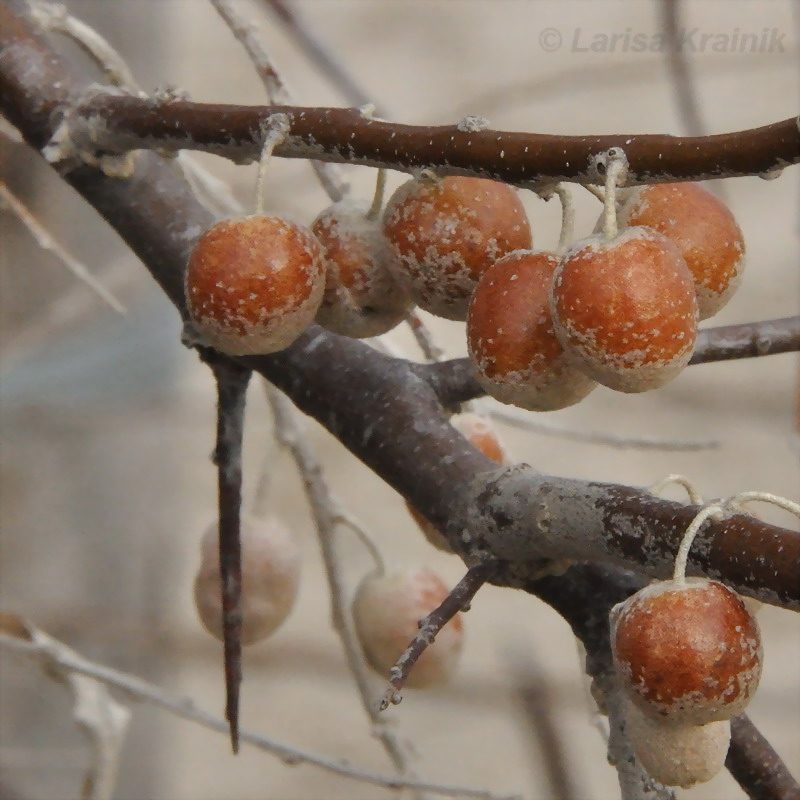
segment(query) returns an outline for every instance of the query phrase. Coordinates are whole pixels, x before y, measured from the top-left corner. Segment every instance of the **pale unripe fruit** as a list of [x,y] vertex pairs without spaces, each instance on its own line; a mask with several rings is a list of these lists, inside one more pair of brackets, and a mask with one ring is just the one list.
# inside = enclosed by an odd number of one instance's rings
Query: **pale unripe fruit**
[[399,187],[390,199],[383,216],[384,232],[399,260],[396,276],[420,307],[435,315],[454,320],[465,320],[471,295],[481,276],[497,259],[514,250],[530,248],[532,244],[530,226],[523,206],[515,190],[505,184],[489,180],[463,177],[449,177],[439,180],[411,180]]
[[380,222],[367,217],[365,210],[349,200],[342,200],[332,205],[320,214],[312,225],[312,231],[324,248],[326,267],[326,289],[316,320],[319,324],[335,333],[356,338],[378,336],[390,330],[403,320],[412,306],[411,299],[394,278],[389,266],[395,257],[383,234]]
[[686,582],[674,581],[659,582],[645,587],[612,610],[612,649],[621,684],[629,697],[648,717],[674,725],[704,725],[710,722],[729,719],[742,712],[756,691],[760,677],[763,657],[759,627],[737,594],[720,582],[687,578]]
[[555,334],[549,306],[549,297],[552,278],[559,261],[557,256],[548,252],[518,251],[502,257],[483,275],[472,297],[467,324],[469,353],[476,367],[476,379],[488,393],[499,401],[538,411],[556,410],[580,402],[597,384],[572,364]]
[[638,187],[632,191],[620,210],[619,221],[620,225],[643,226],[657,230],[672,241],[680,252],[694,278],[701,320],[708,318],[719,311],[730,299],[739,285],[745,261],[745,248],[743,235],[732,213],[723,203],[701,185],[694,183],[670,183]]
[[[452,418],[451,423],[469,442],[486,456],[500,464],[506,463],[506,455],[501,443],[493,427],[488,419],[478,414],[471,412],[465,412]],[[411,504],[406,502],[409,512],[429,542],[438,549],[449,553],[453,551],[445,536]]]
[[700,726],[673,726],[654,721],[645,715],[631,703],[627,703],[627,731],[636,754],[645,770],[653,779],[666,786],[679,786],[685,788],[708,781],[717,775],[724,765],[731,738],[730,720],[719,721]]
[[[286,618],[293,607],[299,585],[301,558],[299,546],[288,528],[275,519],[261,520],[247,517],[242,519],[241,530],[242,565],[242,644],[247,645],[260,641],[274,632]],[[201,563],[194,585],[195,602],[202,623],[211,634],[222,641],[222,610],[217,527],[215,523],[208,530],[201,541]]]
[[[448,588],[434,572],[426,567],[414,567],[393,574],[369,575],[360,583],[353,604],[353,616],[358,637],[368,663],[378,673],[385,677],[419,630],[418,623],[439,605],[449,594]],[[405,685],[414,688],[426,688],[448,681],[455,672],[463,645],[463,627],[460,612],[437,634],[435,640],[422,654],[410,673]]]
[[192,322],[205,341],[214,348],[230,355],[255,355],[281,351],[293,343],[311,324],[322,300],[325,283],[322,249],[311,232],[302,226],[275,217],[255,215],[218,222],[201,236],[190,256],[185,277],[186,300]]
[[550,296],[550,305],[555,333],[574,365],[596,381],[621,392],[639,392],[657,388],[677,376],[691,358],[697,333],[697,302],[692,276],[674,245],[659,233],[643,227],[625,229],[609,242],[603,234],[592,236],[578,243],[566,254],[556,270]]

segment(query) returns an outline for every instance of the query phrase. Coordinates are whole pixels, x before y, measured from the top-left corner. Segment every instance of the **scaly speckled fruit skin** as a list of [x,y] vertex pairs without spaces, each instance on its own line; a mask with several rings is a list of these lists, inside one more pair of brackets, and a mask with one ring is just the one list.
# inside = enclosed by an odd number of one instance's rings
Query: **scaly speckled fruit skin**
[[190,256],[185,276],[185,291],[190,317],[200,335],[212,347],[230,355],[256,355],[280,351],[292,344],[312,323],[323,297],[325,278],[322,248],[309,230],[302,226],[276,217],[254,215],[219,222],[201,236]]
[[624,203],[619,213],[619,223],[628,226],[645,226],[658,231],[674,243],[683,257],[695,281],[700,319],[704,320],[716,314],[732,297],[740,283],[745,263],[745,246],[743,234],[732,213],[720,200],[703,187],[695,183],[652,184],[634,189]]
[[[507,455],[494,429],[489,420],[479,414],[472,412],[465,412],[452,418],[451,423],[472,445],[486,456],[499,464],[507,463]],[[454,553],[444,534],[410,503],[406,502],[407,509],[431,545],[444,552]]]
[[[292,610],[297,594],[300,579],[301,555],[299,545],[289,529],[276,519],[262,520],[244,516],[241,527],[242,566],[242,645],[248,645],[263,640],[277,630]],[[195,604],[203,626],[217,639],[223,640],[221,591],[219,567],[218,529],[215,523],[206,532],[201,543],[201,561],[194,585]]]
[[383,216],[384,232],[397,257],[396,277],[420,307],[438,316],[453,320],[465,321],[471,294],[481,276],[497,259],[514,250],[532,248],[532,239],[529,221],[516,191],[506,184],[484,179],[461,177],[447,177],[440,180],[411,180],[400,186],[389,200]]
[[580,241],[564,256],[555,272],[550,295],[550,308],[556,335],[572,363],[591,378],[614,390],[625,392],[641,392],[660,387],[677,376],[690,361],[697,335],[698,307],[692,276],[675,246],[661,234],[646,227],[626,228],[609,242],[601,233]]
[[[419,631],[418,622],[439,606],[449,593],[448,588],[429,567],[419,566],[384,575],[369,574],[360,584],[353,602],[353,617],[357,635],[368,663],[379,674],[386,678],[398,658]],[[463,624],[460,611],[437,635],[435,640],[422,654],[410,673],[405,685],[411,688],[427,688],[444,683],[452,677],[457,667],[463,645]]]
[[627,731],[635,752],[646,772],[655,780],[664,785],[686,788],[709,781],[722,770],[730,744],[731,733],[730,720],[713,722],[700,726],[675,726],[656,721],[646,716],[633,703],[626,703]]
[[391,267],[395,256],[383,234],[380,221],[367,218],[366,210],[350,200],[342,200],[325,209],[312,224],[311,229],[324,249],[326,266],[326,284],[325,293],[315,321],[334,333],[355,338],[378,336],[391,330],[407,316],[413,304],[411,298],[395,279]]
[[621,682],[627,694],[643,713],[653,719],[678,725],[701,725],[730,718],[742,712],[756,691],[761,673],[763,654],[758,624],[737,594],[721,583],[704,579],[688,579],[685,583],[674,581],[659,582],[646,587],[612,610],[612,651]]
[[483,275],[472,297],[467,323],[467,336],[470,357],[475,365],[477,380],[490,395],[501,402],[536,411],[556,410],[575,404],[587,396],[597,384],[572,364],[555,334],[549,306],[550,285],[560,258],[550,252],[516,251],[501,258]]

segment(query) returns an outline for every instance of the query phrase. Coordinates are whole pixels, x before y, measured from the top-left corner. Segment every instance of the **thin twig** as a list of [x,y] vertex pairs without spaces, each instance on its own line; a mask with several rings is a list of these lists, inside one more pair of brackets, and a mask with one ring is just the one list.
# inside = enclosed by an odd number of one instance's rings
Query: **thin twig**
[[[696,365],[729,360],[760,357],[800,351],[800,316],[709,328],[699,331],[690,365]],[[414,367],[417,374],[424,376],[434,389],[442,404],[447,407],[483,396],[485,392],[475,378],[474,367],[470,359],[462,358]]]
[[[274,105],[288,105],[293,102],[291,93],[257,34],[255,26],[237,11],[232,0],[209,0],[244,49],[255,68],[267,92],[268,101]],[[324,190],[335,203],[345,196],[345,185],[335,165],[314,161],[310,162]]]
[[630,449],[691,452],[718,448],[721,443],[717,440],[683,440],[649,436],[628,437],[600,431],[581,431],[562,424],[542,419],[525,411],[510,407],[493,405],[486,408],[486,412],[493,418],[522,430],[526,430],[545,435],[575,441],[612,447],[619,449]]
[[[59,643],[57,648],[44,648],[39,644],[0,632],[0,646],[40,659],[56,668],[83,675],[124,692],[131,699],[148,703],[179,717],[196,723],[208,729],[227,734],[230,730],[227,722],[198,708],[192,698],[173,694],[138,677],[88,660]],[[513,800],[487,791],[425,782],[397,776],[384,775],[355,767],[345,760],[331,758],[297,748],[256,733],[240,730],[240,740],[277,757],[289,765],[306,763],[338,775],[390,789],[410,789],[455,797],[473,797],[482,800]]]
[[68,686],[74,697],[73,717],[76,723],[89,740],[92,748],[90,763],[85,774],[81,794],[81,800],[109,800],[113,797],[122,750],[130,719],[130,711],[113,697],[103,683],[89,676],[78,674],[60,663],[57,657],[79,658],[77,653],[43,632],[29,625],[16,615],[0,611],[0,640],[10,639],[15,642],[28,644],[42,655],[53,657],[43,659],[43,666],[47,675]]
[[276,437],[290,452],[301,475],[318,534],[330,595],[333,627],[339,636],[348,666],[354,680],[362,706],[378,738],[401,775],[411,775],[409,746],[388,726],[373,704],[369,678],[347,606],[343,581],[335,543],[336,526],[342,515],[339,504],[328,487],[315,454],[300,430],[292,404],[283,394],[265,382],[265,389],[274,416]]
[[486,582],[496,565],[489,560],[469,568],[466,574],[452,590],[440,605],[419,622],[419,631],[400,656],[390,671],[389,685],[379,703],[380,710],[386,710],[390,704],[398,704],[402,699],[399,693],[402,689],[411,671],[420,657],[433,642],[440,631],[459,611],[466,610],[476,593]]
[[68,252],[64,247],[54,240],[47,230],[25,206],[16,198],[4,183],[0,180],[0,209],[6,207],[19,219],[35,239],[39,247],[52,253],[63,263],[71,273],[116,312],[122,315],[127,313],[124,305],[92,275],[86,266]]
[[433,363],[442,361],[444,357],[444,351],[436,344],[430,331],[419,315],[417,311],[411,311],[407,317],[406,321],[416,341],[426,360]]

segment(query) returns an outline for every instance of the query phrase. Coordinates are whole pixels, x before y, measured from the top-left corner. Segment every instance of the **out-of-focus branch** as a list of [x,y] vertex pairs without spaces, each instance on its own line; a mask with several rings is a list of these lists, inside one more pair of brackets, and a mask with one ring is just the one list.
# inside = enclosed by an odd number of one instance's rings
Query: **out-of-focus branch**
[[379,714],[372,699],[368,673],[355,632],[351,615],[348,609],[341,565],[338,557],[335,538],[339,521],[343,516],[339,504],[331,493],[314,452],[300,430],[295,411],[288,399],[267,383],[266,391],[274,419],[276,438],[292,455],[301,477],[316,527],[330,594],[332,623],[340,639],[348,667],[353,677],[362,706],[376,736],[384,747],[399,774],[409,777],[413,775],[410,765],[411,748]]
[[18,218],[34,238],[39,247],[54,254],[74,276],[88,287],[96,295],[115,311],[120,314],[126,314],[125,306],[107,289],[92,274],[85,265],[73,256],[58,242],[54,239],[46,229],[26,207],[12,193],[4,183],[0,180],[0,213],[5,207]]
[[[229,734],[228,722],[199,709],[191,698],[174,694],[133,675],[88,660],[64,645],[27,624],[17,631],[11,631],[5,623],[0,633],[0,646],[24,654],[42,661],[46,667],[61,674],[82,677],[118,690],[131,700],[147,703],[182,718],[223,734]],[[288,765],[309,764],[331,773],[390,789],[408,789],[446,796],[476,798],[480,800],[512,800],[487,791],[425,782],[363,770],[344,760],[331,758],[297,748],[249,731],[240,730],[240,740],[275,756]],[[14,615],[3,614],[3,624]]]
[[800,784],[791,774],[775,751],[746,715],[741,715],[731,720],[731,743],[725,763],[732,776],[745,790],[751,800],[800,800]]
[[661,24],[667,41],[666,54],[680,116],[683,122],[684,128],[689,135],[697,137],[705,134],[693,79],[686,54],[681,41],[680,8],[680,0],[661,0],[660,7]]
[[464,131],[456,125],[434,127],[402,125],[371,118],[354,109],[277,106],[240,106],[205,104],[176,99],[160,101],[94,91],[69,106],[62,106],[65,126],[59,139],[69,138],[74,147],[70,154],[55,146],[48,151],[49,160],[96,152],[121,153],[138,149],[156,149],[163,153],[187,149],[204,151],[245,163],[259,157],[262,132],[276,113],[288,115],[290,134],[275,150],[275,156],[366,165],[413,173],[426,167],[441,175],[472,175],[496,179],[522,187],[536,188],[554,181],[597,182],[591,163],[592,157],[613,147],[623,148],[630,163],[627,185],[765,174],[800,162],[800,128],[795,117],[756,129],[705,137],[678,137],[650,134],[563,136],[495,131]]
[[[292,101],[292,95],[258,36],[255,27],[239,13],[233,0],[209,0],[236,38],[242,45],[255,68],[266,90],[269,102],[278,105],[289,105]],[[318,177],[322,186],[332,201],[336,202],[342,199],[345,193],[345,186],[334,165],[312,160],[311,165]]]
[[80,796],[82,800],[111,800],[114,794],[120,758],[130,719],[130,711],[110,694],[102,681],[70,669],[67,662],[81,658],[74,651],[13,614],[0,611],[0,644],[26,646],[39,657],[47,675],[70,688],[74,699],[73,715],[76,723],[89,740],[92,749],[90,763],[85,775]]
[[[344,67],[341,61],[321,39],[315,35],[296,10],[291,0],[266,0],[267,4],[284,25],[300,46],[305,54],[317,67],[321,73],[339,89],[349,105],[357,107],[365,106],[371,103],[370,97],[357,83],[353,77]],[[375,107],[375,115],[383,117],[388,116],[382,108]]]
[[[773,320],[716,327],[700,330],[690,364],[695,365],[722,361],[765,356],[800,351],[800,315]],[[468,401],[484,395],[484,391],[475,378],[472,364],[469,359],[461,358],[417,367],[417,372],[430,381],[443,405],[448,406]]]

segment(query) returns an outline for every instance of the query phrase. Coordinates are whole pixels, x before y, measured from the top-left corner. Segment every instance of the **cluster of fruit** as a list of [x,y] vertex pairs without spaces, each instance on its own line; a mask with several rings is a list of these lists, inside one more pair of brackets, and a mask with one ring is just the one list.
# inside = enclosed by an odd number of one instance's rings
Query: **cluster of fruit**
[[335,333],[360,338],[386,333],[405,317],[413,305],[450,320],[466,320],[469,351],[482,387],[498,400],[533,410],[555,410],[578,402],[599,383],[623,392],[640,392],[663,385],[689,363],[699,322],[717,312],[733,294],[742,273],[744,248],[742,234],[729,210],[702,186],[689,183],[650,185],[622,191],[620,204],[613,203],[613,225],[607,219],[602,231],[574,243],[564,254],[532,250],[531,227],[515,189],[486,179],[421,175],[398,188],[385,208],[367,211],[347,199],[334,204],[317,217],[310,229],[277,217],[257,215],[217,223],[199,239],[186,271],[186,295],[192,321],[210,345],[233,356],[272,353],[288,347],[314,320]]
[[[712,779],[724,765],[731,737],[730,719],[742,712],[755,693],[761,676],[763,655],[760,631],[754,613],[761,604],[743,599],[730,588],[715,580],[685,577],[687,555],[695,535],[708,517],[722,519],[728,511],[743,509],[734,497],[725,505],[712,504],[701,510],[687,531],[680,546],[672,580],[653,582],[610,611],[612,653],[619,681],[626,698],[627,728],[635,751],[647,773],[663,784],[686,787]],[[794,510],[791,501],[750,492],[755,497]]]
[[[448,595],[447,587],[434,571],[426,567],[415,567],[390,573],[379,569],[366,575],[359,584],[352,606],[355,629],[367,663],[384,678],[416,634],[419,622],[438,606]],[[298,593],[302,554],[296,539],[289,529],[274,518],[263,520],[245,515],[241,528],[242,564],[242,645],[248,645],[263,641],[277,630],[290,614]],[[203,626],[218,639],[223,640],[221,592],[217,538],[217,525],[212,525],[201,539],[201,560],[194,584],[195,604]],[[460,614],[455,616],[417,661],[406,685],[413,688],[427,688],[447,681],[456,670],[463,643],[463,627]]]

